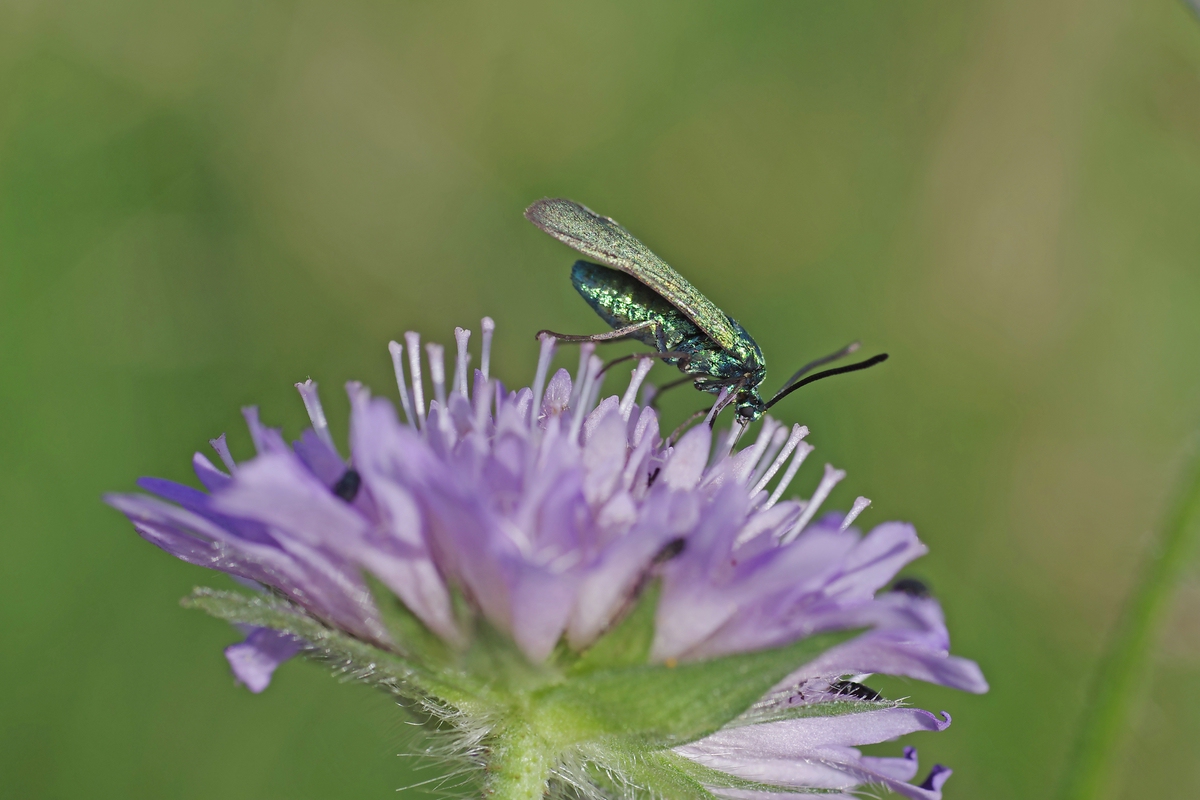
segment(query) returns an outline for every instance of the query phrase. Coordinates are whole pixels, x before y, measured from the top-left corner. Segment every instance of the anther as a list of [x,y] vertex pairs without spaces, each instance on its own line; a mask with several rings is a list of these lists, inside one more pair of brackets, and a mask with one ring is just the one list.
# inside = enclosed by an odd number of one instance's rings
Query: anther
[[230,474],[234,473],[237,468],[236,464],[230,453],[226,440],[226,435],[223,433],[217,437],[208,441],[216,452]]
[[805,507],[800,517],[790,530],[781,539],[781,544],[788,544],[796,539],[815,515],[824,501],[829,495],[837,484],[845,477],[846,473],[842,470],[835,469],[832,465],[826,463],[824,476]]
[[471,331],[457,326],[454,332],[457,348],[457,352],[455,364],[455,373],[453,391],[457,392],[465,399],[469,399],[468,386],[468,369],[470,358],[468,347]]
[[866,508],[871,504],[871,500],[860,495],[854,502],[851,509],[847,514],[840,526],[839,531],[845,531]]
[[318,394],[318,384],[310,379],[302,383],[294,384],[301,396],[316,435],[327,445],[336,452],[336,450]]
[[406,420],[410,426],[416,425],[416,421],[409,393],[409,389],[405,378],[403,364],[403,347],[393,339],[388,346],[392,361],[403,410]]
[[424,428],[426,418],[420,360],[420,333],[410,331],[405,333],[406,344],[408,349],[409,365],[412,378],[413,400],[416,412],[418,426],[420,430]]
[[489,317],[484,317],[481,321],[482,340],[481,351],[481,361],[480,370],[485,380],[489,379],[490,359],[490,354],[495,324],[494,320]]

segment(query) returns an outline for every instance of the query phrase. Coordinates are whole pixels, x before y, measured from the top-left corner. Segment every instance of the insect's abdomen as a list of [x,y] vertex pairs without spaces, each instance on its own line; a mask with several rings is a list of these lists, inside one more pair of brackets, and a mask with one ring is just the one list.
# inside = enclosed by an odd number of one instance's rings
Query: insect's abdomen
[[[617,328],[652,320],[661,323],[669,350],[678,349],[703,337],[692,321],[648,287],[623,272],[600,265],[580,260],[572,267],[572,282],[577,290],[602,319],[612,327]],[[652,347],[657,347],[655,334],[650,328],[635,334],[635,338]]]

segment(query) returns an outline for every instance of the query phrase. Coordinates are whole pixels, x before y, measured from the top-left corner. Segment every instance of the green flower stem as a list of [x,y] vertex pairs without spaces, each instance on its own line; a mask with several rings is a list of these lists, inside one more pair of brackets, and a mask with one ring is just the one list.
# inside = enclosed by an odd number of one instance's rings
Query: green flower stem
[[539,800],[545,796],[554,759],[550,745],[532,730],[524,725],[515,725],[495,734],[491,744],[487,767],[488,776],[485,796],[491,800]]
[[1158,631],[1181,573],[1194,553],[1200,531],[1200,448],[1194,446],[1177,499],[1157,539],[1153,544],[1141,577],[1123,611],[1107,651],[1103,656],[1086,702],[1079,735],[1061,796],[1065,800],[1093,800],[1102,796],[1110,777],[1116,751],[1126,730]]

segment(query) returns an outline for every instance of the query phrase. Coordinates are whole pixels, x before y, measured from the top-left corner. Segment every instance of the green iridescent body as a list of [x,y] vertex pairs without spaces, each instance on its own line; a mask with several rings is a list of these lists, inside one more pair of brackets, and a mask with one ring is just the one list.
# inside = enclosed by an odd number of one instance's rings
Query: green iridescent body
[[[650,321],[658,323],[663,335],[664,352],[679,353],[683,356],[663,358],[666,363],[678,366],[684,373],[695,378],[694,384],[697,389],[713,393],[738,384],[749,388],[742,393],[753,392],[763,381],[766,369],[761,351],[754,341],[735,320],[728,320],[740,343],[745,345],[737,355],[718,347],[712,338],[675,307],[643,284],[620,271],[581,260],[573,265],[571,278],[576,289],[603,320],[615,329]],[[631,337],[657,349],[659,342],[655,329],[648,327],[633,333]]]
[[758,391],[767,371],[761,349],[750,335],[641,242],[612,219],[598,215],[580,204],[560,198],[537,201],[526,212],[526,217],[545,232],[579,252],[604,264],[576,261],[572,271],[572,282],[584,298],[614,330],[644,324],[628,334],[664,353],[679,353],[663,359],[694,378],[695,388],[716,394],[728,388],[739,417],[749,422],[760,418],[766,407]]

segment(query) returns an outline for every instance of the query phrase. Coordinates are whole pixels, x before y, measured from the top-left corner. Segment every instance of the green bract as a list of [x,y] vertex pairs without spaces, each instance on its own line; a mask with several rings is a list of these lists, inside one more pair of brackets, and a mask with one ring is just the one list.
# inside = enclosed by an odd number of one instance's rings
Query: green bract
[[[618,786],[627,795],[635,786],[665,797],[713,798],[704,785],[779,791],[777,787],[758,786],[706,768],[672,753],[670,748],[695,741],[731,724],[787,718],[777,710],[764,717],[753,705],[797,667],[856,632],[815,635],[783,647],[693,662],[649,663],[658,586],[649,586],[628,615],[581,654],[561,645],[545,664],[532,665],[506,636],[479,618],[471,620],[474,635],[467,646],[456,650],[431,633],[393,596],[376,583],[373,591],[392,642],[366,642],[329,627],[288,601],[199,588],[183,604],[230,622],[272,628],[306,640],[310,657],[341,664],[345,673],[423,705],[472,740],[482,739],[492,797],[540,798],[554,778],[572,785],[585,778],[601,790]],[[893,708],[895,703],[854,701],[797,707],[791,716],[831,716]]]

